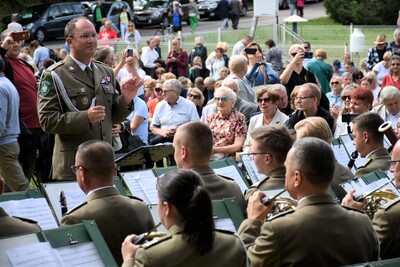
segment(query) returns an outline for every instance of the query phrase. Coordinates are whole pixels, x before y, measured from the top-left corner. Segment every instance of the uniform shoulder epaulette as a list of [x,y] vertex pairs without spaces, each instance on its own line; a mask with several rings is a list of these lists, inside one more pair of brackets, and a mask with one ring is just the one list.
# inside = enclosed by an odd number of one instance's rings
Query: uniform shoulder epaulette
[[360,165],[357,169],[359,169],[363,167],[365,167],[370,163],[371,163],[373,159],[372,158],[368,158],[365,162],[362,162],[364,163]]
[[365,212],[358,209],[350,207],[343,205],[341,205],[341,207],[347,210],[351,211],[360,212],[358,213],[363,213]]
[[235,232],[229,231],[231,230],[221,229],[215,229],[216,232],[218,232],[226,234],[235,235]]
[[144,245],[141,245],[142,248],[147,249],[163,242],[167,240],[170,240],[172,237],[173,236],[169,234],[165,236],[160,238],[156,238],[151,241],[148,242],[143,244]]
[[109,67],[111,67],[103,62],[95,60],[92,60],[92,62],[96,63],[96,64],[105,66]]
[[385,210],[391,209],[390,208],[394,206],[396,206],[394,205],[400,202],[400,197],[397,198],[388,202],[381,207]]
[[57,62],[53,64],[49,67],[46,69],[46,70],[50,72],[55,69],[64,64],[64,63],[63,59],[62,61]]
[[15,218],[28,223],[34,224],[38,224],[38,223],[37,221],[22,217],[12,216]]
[[85,201],[81,203],[70,210],[67,211],[66,215],[71,213],[82,207],[88,203]]
[[295,212],[295,210],[287,210],[289,211],[282,212],[275,215],[270,218],[267,219],[267,221],[271,221],[281,217],[283,217],[289,214],[291,214]]
[[234,179],[223,175],[218,174],[218,176],[219,176],[227,180],[234,181]]
[[145,202],[140,198],[135,196],[126,196],[129,197],[131,199],[137,200],[141,202]]

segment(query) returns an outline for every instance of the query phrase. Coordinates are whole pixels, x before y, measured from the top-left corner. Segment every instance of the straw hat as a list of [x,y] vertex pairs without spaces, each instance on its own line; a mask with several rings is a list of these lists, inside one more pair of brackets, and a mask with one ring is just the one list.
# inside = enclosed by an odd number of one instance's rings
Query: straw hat
[[381,34],[377,36],[374,42],[376,45],[383,44],[387,43],[386,42],[386,36],[383,34]]

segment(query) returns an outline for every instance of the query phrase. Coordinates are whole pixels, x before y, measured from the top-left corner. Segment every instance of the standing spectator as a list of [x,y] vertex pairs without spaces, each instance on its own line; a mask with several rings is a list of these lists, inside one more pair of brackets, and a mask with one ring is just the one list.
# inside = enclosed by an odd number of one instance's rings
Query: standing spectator
[[[96,33],[92,22],[82,16],[71,20],[66,26],[65,30],[68,43],[71,49],[71,54],[67,56],[62,63],[56,64],[44,72],[40,84],[40,88],[38,96],[38,110],[40,121],[44,131],[56,134],[53,161],[53,179],[62,180],[76,180],[75,176],[71,171],[70,166],[74,164],[74,158],[79,144],[91,139],[100,139],[112,143],[112,126],[114,122],[122,122],[133,110],[132,100],[143,82],[137,77],[127,79],[121,82],[121,94],[117,94],[113,70],[104,64],[91,60],[97,49]],[[99,87],[102,90],[94,90]]]
[[[120,31],[118,27],[111,21],[111,27],[117,34],[118,37],[120,35]],[[103,18],[102,23],[103,24],[100,28],[100,31],[106,28],[105,25],[106,22],[108,21],[107,18]]]
[[398,28],[394,31],[393,35],[394,41],[390,43],[390,45],[392,48],[392,52],[400,56],[400,28]]
[[100,39],[103,44],[113,44],[107,41],[115,41],[118,39],[118,35],[116,31],[113,29],[112,28],[112,22],[108,20],[107,20],[104,25],[104,28],[100,30],[98,37],[99,41]]
[[176,75],[176,77],[184,76],[185,77],[189,77],[189,60],[187,52],[181,48],[181,42],[179,38],[174,38],[171,43],[172,49],[168,52],[167,59],[165,62],[167,71],[172,73]]
[[127,11],[127,7],[124,5],[123,4],[120,15],[119,16],[119,22],[121,37],[123,39],[125,39],[125,35],[128,27],[128,22],[132,20],[131,19],[130,15]]
[[290,15],[291,17],[294,13],[295,7],[296,9],[297,0],[288,0],[289,7],[290,11]]
[[229,77],[233,78],[237,83],[238,85],[238,96],[242,98],[252,104],[257,110],[257,107],[255,95],[255,91],[250,86],[248,82],[246,81],[245,76],[247,72],[248,60],[245,56],[241,55],[236,55],[238,56],[233,56],[229,63],[230,75]]
[[280,72],[283,68],[282,55],[282,51],[278,48],[276,46],[275,42],[271,39],[270,39],[266,41],[265,44],[267,47],[267,51],[265,54],[265,58],[266,62],[271,64],[273,69],[277,72]]
[[245,36],[244,38],[240,40],[236,43],[235,44],[232,50],[232,52],[231,56],[236,55],[240,55],[242,51],[246,46],[252,42],[253,42],[253,37],[249,36]]
[[301,17],[304,17],[304,11],[305,1],[303,0],[297,0],[297,15]]
[[220,78],[219,70],[223,67],[228,67],[229,65],[229,60],[228,56],[224,53],[224,49],[220,47],[215,48],[215,53],[211,53],[209,57],[207,58],[206,62],[206,66],[207,68],[210,72],[210,77],[211,77],[215,80],[219,80]]
[[156,68],[160,67],[160,63],[156,62],[159,57],[159,56],[156,50],[155,51],[156,46],[156,42],[154,38],[152,38],[147,41],[147,46],[146,46],[142,48],[142,52],[140,58],[143,64],[143,69],[147,75],[151,76],[152,78],[156,78]]
[[394,86],[400,90],[400,56],[396,55],[393,55],[391,59],[391,62],[390,73],[384,77],[381,87],[383,88],[386,86],[390,85]]
[[371,71],[376,64],[383,60],[383,55],[384,57],[385,52],[389,51],[392,52],[392,50],[391,46],[387,43],[386,39],[386,35],[382,34],[379,35],[378,34],[374,42],[376,46],[369,49],[367,57],[365,59],[366,66],[368,71]]
[[19,32],[23,31],[22,25],[21,24],[17,22],[18,18],[16,15],[12,15],[11,18],[11,22],[7,25],[7,29],[17,32]]
[[102,26],[103,22],[103,18],[107,17],[106,16],[106,13],[104,8],[102,5],[102,0],[97,0],[97,4],[94,10],[93,15],[94,13],[95,29],[97,33],[100,31],[100,27]]
[[50,52],[48,48],[42,46],[37,40],[32,40],[34,41],[31,41],[29,46],[31,51],[34,51],[33,60],[40,71],[43,67],[43,64],[45,59],[48,58],[50,58]]
[[203,39],[201,36],[197,36],[194,40],[195,47],[192,50],[189,56],[189,63],[191,64],[194,58],[194,57],[198,56],[200,57],[202,61],[202,65],[205,66],[205,63],[207,58],[208,52],[207,54],[207,49],[204,45]]
[[155,43],[156,44],[154,49],[156,50],[159,56],[158,55],[158,59],[161,59],[162,57],[161,50],[160,46],[161,40],[160,36],[154,36],[153,39]]
[[230,5],[230,12],[232,24],[233,29],[236,30],[238,29],[238,25],[239,23],[240,17],[242,10],[242,1],[240,0],[231,0]]
[[226,30],[227,29],[229,25],[228,24],[230,13],[230,3],[226,0],[222,0],[218,2],[216,10],[217,9],[219,13],[219,16],[222,21],[221,29],[224,30]]
[[320,83],[321,89],[324,94],[330,92],[330,88],[329,83],[332,77],[332,66],[324,61],[327,59],[327,54],[326,50],[322,49],[317,49],[315,52],[316,61],[312,61],[307,64],[307,69],[313,73],[318,79]]
[[377,76],[378,81],[378,85],[381,86],[383,79],[386,75],[390,73],[390,67],[392,54],[393,53],[388,51],[388,52],[385,53],[383,57],[383,61],[380,62],[374,66],[372,70]]
[[[25,176],[18,159],[20,152],[20,148],[17,139],[20,132],[19,123],[19,96],[16,88],[4,74],[5,63],[1,56],[0,59],[0,105],[1,109],[0,116],[0,174],[5,180],[9,189],[13,191],[23,191],[29,188],[29,181]],[[3,184],[1,180],[1,185],[3,186]],[[0,190],[5,189],[1,187]]]
[[19,135],[18,140],[20,148],[24,153],[20,153],[19,160],[23,168],[24,173],[27,178],[30,179],[35,168],[36,158],[40,140],[41,129],[38,116],[37,101],[37,95],[38,91],[37,86],[37,81],[32,68],[28,63],[18,58],[21,48],[21,41],[13,41],[11,34],[12,30],[6,30],[2,32],[1,37],[2,43],[0,49],[0,53],[5,62],[4,75],[11,81],[18,91],[20,100],[19,105],[20,126],[21,132]]
[[193,34],[198,24],[199,20],[199,13],[196,2],[195,0],[190,0],[189,3],[189,8],[188,6],[189,12],[190,28],[190,30]]
[[314,55],[311,49],[311,45],[310,42],[306,41],[305,40],[302,44],[302,45],[304,48],[304,55],[303,66],[306,67],[308,63],[314,60]]
[[133,21],[129,21],[128,24],[127,29],[125,33],[125,37],[124,38],[127,43],[132,47],[137,47],[142,38],[138,30],[137,30]]
[[174,33],[176,33],[182,31],[182,17],[184,14],[180,3],[178,2],[180,1],[173,1],[172,4],[173,5],[172,10],[172,23],[173,27],[172,28]]

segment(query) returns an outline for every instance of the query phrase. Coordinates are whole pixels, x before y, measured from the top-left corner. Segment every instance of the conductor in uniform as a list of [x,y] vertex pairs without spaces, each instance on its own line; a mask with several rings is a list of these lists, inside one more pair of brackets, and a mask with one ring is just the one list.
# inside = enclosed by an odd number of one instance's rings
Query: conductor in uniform
[[353,120],[353,127],[352,132],[354,137],[353,142],[357,151],[358,151],[361,157],[366,158],[362,165],[359,165],[354,176],[359,177],[368,173],[373,172],[379,169],[383,171],[388,171],[390,166],[389,164],[390,156],[384,145],[384,134],[377,129],[384,123],[383,119],[375,112],[368,112],[360,115]]
[[154,225],[150,212],[146,205],[139,199],[132,197],[122,196],[113,185],[113,178],[116,174],[116,167],[114,161],[114,151],[110,144],[104,141],[98,140],[91,140],[85,142],[79,146],[76,155],[75,163],[71,168],[76,175],[77,182],[81,188],[87,195],[86,201],[66,213],[62,219],[61,226],[76,224],[80,223],[84,220],[95,220],[111,252],[119,266],[122,264],[122,256],[120,250],[121,244],[127,235],[132,234],[140,234],[151,230]]
[[260,201],[266,195],[260,191],[255,192],[250,198],[247,210],[249,218],[242,222],[238,232],[248,248],[248,255],[251,266],[340,266],[377,260],[379,252],[379,244],[374,230],[368,216],[356,210],[348,210],[338,205],[328,191],[333,175],[335,167],[335,159],[334,154],[329,144],[315,137],[305,137],[295,142],[289,152],[285,161],[286,173],[286,182],[285,187],[292,198],[298,200],[297,210],[279,214],[265,222],[266,215],[270,212],[273,205],[264,206]]
[[102,63],[91,60],[97,48],[97,35],[93,24],[85,17],[80,17],[71,20],[65,27],[65,36],[71,52],[64,60],[49,67],[44,73],[40,81],[38,97],[38,110],[41,127],[45,132],[55,134],[55,145],[52,163],[53,171],[52,178],[58,180],[74,180],[75,177],[69,168],[73,164],[77,147],[85,141],[93,139],[104,140],[111,144],[112,140],[112,124],[122,122],[133,110],[133,98],[142,82],[139,76],[121,81],[121,96],[115,89],[115,81],[112,69]]

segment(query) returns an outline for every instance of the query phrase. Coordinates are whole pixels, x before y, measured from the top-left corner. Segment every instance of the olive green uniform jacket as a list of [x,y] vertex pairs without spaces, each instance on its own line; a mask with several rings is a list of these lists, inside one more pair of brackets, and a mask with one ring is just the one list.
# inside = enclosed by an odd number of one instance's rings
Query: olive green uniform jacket
[[5,237],[16,235],[34,233],[39,232],[42,230],[36,222],[28,219],[9,216],[4,210],[4,209],[0,207],[0,238]]
[[[76,151],[78,146],[85,141],[95,139],[103,140],[112,143],[112,124],[123,121],[131,112],[131,108],[129,108],[123,103],[122,98],[115,89],[115,81],[112,69],[100,62],[92,61],[92,66],[94,83],[88,76],[70,56],[67,56],[64,61],[54,64],[45,71],[40,82],[38,97],[38,111],[40,123],[42,128],[45,132],[55,134],[55,144],[52,164],[53,170],[53,179],[60,180],[75,180],[75,175],[70,171],[70,166],[74,165]],[[55,71],[59,76],[63,83],[69,98],[73,104],[80,112],[74,112],[69,110],[60,94],[56,92],[54,83],[50,71]],[[105,118],[102,122],[90,123],[88,119],[88,115],[87,111],[92,104],[101,105],[105,107]]]
[[121,245],[127,235],[134,234],[140,234],[149,231],[153,228],[154,224],[150,211],[144,203],[137,199],[120,195],[118,191],[115,187],[110,186],[91,191],[88,195],[86,201],[80,205],[66,213],[62,219],[61,226],[77,224],[82,222],[82,220],[95,220],[111,252],[119,266],[122,264]]
[[247,260],[246,251],[240,238],[231,233],[215,231],[214,236],[213,248],[209,253],[202,255],[198,252],[196,246],[184,240],[181,233],[183,229],[177,225],[173,225],[169,230],[167,236],[156,241],[152,241],[143,245],[137,250],[135,258],[125,261],[122,267],[142,266],[163,267],[170,267],[174,266],[187,267],[241,267],[246,266]]
[[390,160],[390,156],[386,148],[380,148],[382,149],[378,149],[370,154],[362,165],[358,167],[355,173],[355,177],[359,177],[377,170],[380,169],[383,171],[388,171],[390,167],[389,160]]
[[281,189],[285,188],[285,174],[286,170],[285,167],[280,167],[270,172],[265,178],[254,184],[246,191],[245,195],[245,199],[247,200],[251,197],[250,196],[254,194],[254,192],[258,190],[263,191],[268,190]]
[[400,198],[398,198],[390,202],[380,208],[375,214],[372,223],[380,241],[380,255],[382,259],[386,259],[400,257]]
[[263,222],[247,219],[241,225],[238,232],[248,249],[248,255],[251,266],[316,266],[320,267],[329,266],[341,266],[377,260],[379,252],[379,245],[377,237],[370,220],[366,215],[358,211],[348,210],[338,205],[330,195],[315,195],[300,199],[296,211],[276,216],[269,221]]
[[246,203],[242,192],[238,184],[233,180],[226,177],[222,177],[216,174],[213,169],[209,166],[205,166],[201,167],[195,167],[191,169],[198,173],[202,178],[205,188],[210,195],[211,200],[220,200],[226,198],[235,197],[244,215],[246,214]]

